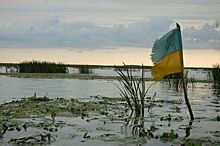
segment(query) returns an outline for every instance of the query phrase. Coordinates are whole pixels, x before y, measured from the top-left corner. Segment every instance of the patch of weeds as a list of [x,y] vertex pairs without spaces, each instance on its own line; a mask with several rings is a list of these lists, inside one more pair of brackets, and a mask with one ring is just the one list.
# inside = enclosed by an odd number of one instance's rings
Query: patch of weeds
[[200,139],[188,139],[184,142],[184,146],[202,146],[202,140]]
[[25,98],[19,101],[9,102],[11,103],[3,104],[0,108],[0,116],[14,118],[34,118],[32,117],[38,118],[36,117],[51,116],[51,117],[55,122],[55,117],[58,116],[66,116],[64,115],[73,116],[87,116],[89,111],[96,111],[100,109],[103,105],[91,101],[89,102],[80,102],[71,100],[61,99],[55,99],[53,100],[46,97],[40,98],[35,96],[30,98]]
[[214,136],[216,137],[220,137],[220,131],[211,131],[210,133]]
[[180,113],[181,113],[181,108],[177,106],[173,106],[169,108],[173,110],[173,112]]
[[182,99],[178,99],[176,100],[156,100],[153,102],[161,103],[174,104],[182,104]]
[[45,127],[42,129],[50,132],[55,132],[59,130],[55,127]]
[[152,130],[150,129],[146,130],[147,131],[143,130],[139,132],[139,137],[155,138],[153,137],[155,137]]
[[26,137],[18,138],[11,138],[9,142],[7,143],[11,143],[22,146],[37,145],[50,144],[50,143],[55,141],[55,138],[49,133],[45,133],[47,134],[39,134]]
[[123,97],[102,97],[101,99],[105,100],[114,101],[125,101],[127,100]]
[[162,117],[161,116],[160,121],[178,121],[176,122],[181,121],[183,120],[183,117],[182,116],[172,117],[169,113],[168,116]]
[[32,101],[40,102],[43,101],[49,101],[53,99],[49,99],[49,98],[45,96],[43,97],[38,97],[32,96],[34,97],[30,97],[29,100]]
[[218,116],[215,118],[210,120],[213,121],[218,121],[219,123],[220,119],[220,116]]
[[171,141],[178,138],[179,137],[177,133],[176,134],[172,128],[170,132],[165,132],[161,135],[163,136],[160,136],[160,139],[168,141]]

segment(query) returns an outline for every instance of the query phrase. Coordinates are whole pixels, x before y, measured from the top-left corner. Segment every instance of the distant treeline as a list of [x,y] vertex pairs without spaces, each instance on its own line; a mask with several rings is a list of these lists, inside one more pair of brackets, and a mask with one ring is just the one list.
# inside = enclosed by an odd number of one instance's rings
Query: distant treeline
[[67,71],[66,66],[64,64],[60,63],[59,64],[52,62],[40,61],[36,61],[32,60],[34,61],[25,61],[18,64],[18,69],[20,73],[66,73]]

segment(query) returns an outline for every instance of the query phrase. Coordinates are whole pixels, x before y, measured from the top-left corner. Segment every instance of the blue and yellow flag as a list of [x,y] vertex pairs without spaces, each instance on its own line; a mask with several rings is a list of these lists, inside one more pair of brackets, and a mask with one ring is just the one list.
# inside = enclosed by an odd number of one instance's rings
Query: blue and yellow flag
[[184,68],[183,62],[182,45],[181,33],[179,24],[177,24],[177,27],[169,32],[159,39],[156,40],[153,47],[151,57],[154,64],[154,65],[151,70],[152,71],[153,79],[156,81],[160,81],[164,77],[167,75],[175,73],[183,72]]

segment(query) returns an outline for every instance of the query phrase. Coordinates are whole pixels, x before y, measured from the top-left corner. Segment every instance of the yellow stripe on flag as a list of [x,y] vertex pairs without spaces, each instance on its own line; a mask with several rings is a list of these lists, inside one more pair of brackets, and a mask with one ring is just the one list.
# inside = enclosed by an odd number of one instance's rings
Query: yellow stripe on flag
[[183,64],[182,55],[182,51],[180,50],[181,51],[176,51],[171,53],[166,56],[161,60],[154,65],[151,70],[152,72],[153,77],[155,81],[160,81],[165,76],[169,74],[177,73],[182,72],[183,72],[184,69]]

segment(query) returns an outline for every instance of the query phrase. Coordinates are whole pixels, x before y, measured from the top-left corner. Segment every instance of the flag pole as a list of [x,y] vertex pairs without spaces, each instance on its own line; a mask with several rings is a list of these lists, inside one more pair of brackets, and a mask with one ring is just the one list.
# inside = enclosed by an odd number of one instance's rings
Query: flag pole
[[194,119],[194,117],[191,107],[189,100],[187,96],[187,88],[186,90],[187,86],[185,84],[184,75],[183,71],[181,74],[182,78],[183,88],[185,101],[188,108],[188,110],[190,114],[191,121],[195,120]]
[[[187,85],[185,84],[184,75],[184,68],[183,71],[182,70],[181,75],[183,86],[184,95],[185,101],[186,104],[190,115],[191,121],[195,120],[194,119],[194,117],[191,107],[187,94]],[[180,28],[180,26],[177,22],[176,24],[177,28],[181,29]],[[182,56],[182,64],[184,64],[183,61],[183,53]],[[181,40],[181,45],[182,43],[182,38]],[[181,38],[181,35],[180,36]]]

